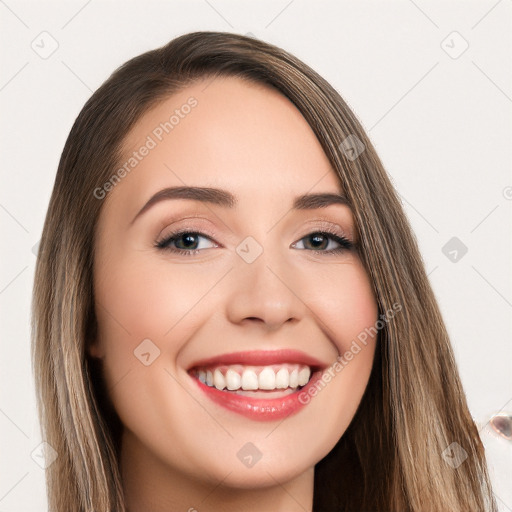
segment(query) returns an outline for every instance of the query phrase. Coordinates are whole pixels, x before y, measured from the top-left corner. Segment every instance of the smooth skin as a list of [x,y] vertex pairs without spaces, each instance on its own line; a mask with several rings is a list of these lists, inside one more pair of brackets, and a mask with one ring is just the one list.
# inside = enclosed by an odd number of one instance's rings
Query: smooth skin
[[[219,406],[204,395],[186,370],[197,360],[236,351],[298,349],[329,365],[348,350],[359,334],[376,323],[378,311],[370,280],[356,251],[345,249],[337,253],[327,252],[341,246],[330,236],[317,245],[312,235],[329,227],[357,244],[357,231],[350,208],[342,203],[309,210],[292,210],[293,199],[305,193],[343,193],[337,177],[312,130],[295,106],[278,91],[233,77],[222,77],[188,86],[145,114],[128,135],[123,148],[127,160],[157,127],[192,96],[199,102],[107,195],[100,214],[95,249],[94,280],[98,335],[90,344],[90,355],[102,359],[109,395],[124,426],[121,455],[122,478],[129,512],[199,511],[290,512],[312,510],[314,466],[333,448],[352,420],[368,382],[375,350],[375,336],[300,412],[278,421],[255,421]],[[150,197],[163,188],[178,186],[216,187],[236,195],[237,203],[233,208],[187,199],[169,199],[157,202],[131,222]],[[178,228],[207,234],[171,243],[176,252],[154,246]],[[251,263],[247,263],[235,249],[250,235],[264,251]],[[236,453],[250,441],[261,451],[261,459],[251,468],[242,463]],[[134,353],[143,340],[150,339],[151,358],[159,354],[147,367]],[[184,254],[187,249],[197,249],[196,254]]]

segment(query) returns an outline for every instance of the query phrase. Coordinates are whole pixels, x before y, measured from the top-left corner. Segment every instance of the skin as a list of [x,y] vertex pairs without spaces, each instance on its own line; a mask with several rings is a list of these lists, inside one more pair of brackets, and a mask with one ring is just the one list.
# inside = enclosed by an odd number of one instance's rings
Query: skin
[[[368,337],[367,345],[298,413],[278,421],[257,422],[220,407],[203,395],[185,370],[196,360],[241,350],[295,348],[313,356],[328,365],[347,350],[360,333],[377,322],[378,309],[369,279],[356,250],[330,254],[324,252],[340,245],[329,237],[316,254],[309,236],[328,224],[339,234],[357,243],[357,233],[350,207],[341,204],[310,210],[290,210],[295,196],[307,193],[343,193],[338,179],[310,126],[291,102],[276,91],[232,77],[199,82],[170,97],[145,114],[124,141],[126,159],[143,144],[156,127],[193,95],[199,104],[108,194],[99,217],[95,250],[94,279],[98,334],[89,346],[90,356],[101,358],[111,399],[123,425],[121,471],[129,512],[147,511],[299,511],[312,510],[314,467],[336,444],[353,418],[367,384],[375,351],[375,338]],[[233,209],[186,199],[163,200],[130,222],[150,197],[162,188],[185,185],[216,187],[230,191],[239,201]],[[175,229],[213,233],[199,239],[199,254],[182,255],[155,248],[154,244]],[[264,249],[261,255],[250,265],[237,254],[236,247],[249,235]],[[143,339],[150,339],[161,353],[148,367],[133,354]],[[249,441],[261,451],[262,458],[249,469],[235,455]]]

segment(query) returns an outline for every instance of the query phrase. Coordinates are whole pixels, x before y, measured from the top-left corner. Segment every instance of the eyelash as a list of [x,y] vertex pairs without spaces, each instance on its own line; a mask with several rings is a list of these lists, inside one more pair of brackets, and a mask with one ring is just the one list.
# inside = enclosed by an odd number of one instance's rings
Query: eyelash
[[[198,235],[210,239],[211,242],[213,237],[211,234],[186,229],[182,229],[171,233],[162,240],[156,242],[154,247],[160,250],[167,251],[181,255],[187,256],[191,256],[199,253],[202,249],[186,250],[188,249],[178,249],[170,247],[169,244],[179,239],[182,235],[187,234]],[[333,230],[327,227],[317,231],[313,231],[300,239],[300,241],[313,235],[322,235],[336,242],[340,245],[338,248],[329,250],[328,251],[311,249],[310,251],[316,254],[335,255],[348,250],[352,250],[355,246],[355,244],[343,236],[341,236]],[[303,251],[307,249],[299,249]]]

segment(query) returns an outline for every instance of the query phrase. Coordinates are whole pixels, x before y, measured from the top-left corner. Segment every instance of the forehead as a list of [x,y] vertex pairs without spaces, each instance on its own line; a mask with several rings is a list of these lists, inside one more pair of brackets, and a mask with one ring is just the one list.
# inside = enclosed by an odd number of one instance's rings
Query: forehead
[[[136,124],[125,138],[120,165],[129,171],[112,192],[116,195],[123,195],[125,200],[137,203],[162,187],[187,185],[223,187],[238,196],[258,197],[262,194],[293,197],[311,191],[328,191],[342,193],[339,181],[326,155],[308,123],[292,102],[274,88],[232,77],[218,77],[199,81],[170,96],[147,112]],[[142,158],[140,154],[142,147],[149,147]]]

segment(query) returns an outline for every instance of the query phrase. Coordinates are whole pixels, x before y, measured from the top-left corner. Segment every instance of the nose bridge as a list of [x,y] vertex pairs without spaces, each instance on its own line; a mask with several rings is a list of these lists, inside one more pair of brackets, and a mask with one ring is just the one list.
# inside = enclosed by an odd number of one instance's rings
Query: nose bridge
[[294,287],[294,280],[297,285],[297,280],[291,277],[291,268],[286,263],[286,248],[277,244],[270,244],[271,236],[267,234],[261,242],[252,237],[248,237],[241,242],[236,250],[237,254],[233,276],[233,287],[228,306],[228,314],[232,322],[240,322],[246,319],[259,319],[272,328],[276,328],[290,319],[298,319],[302,314],[304,305],[295,294]]

